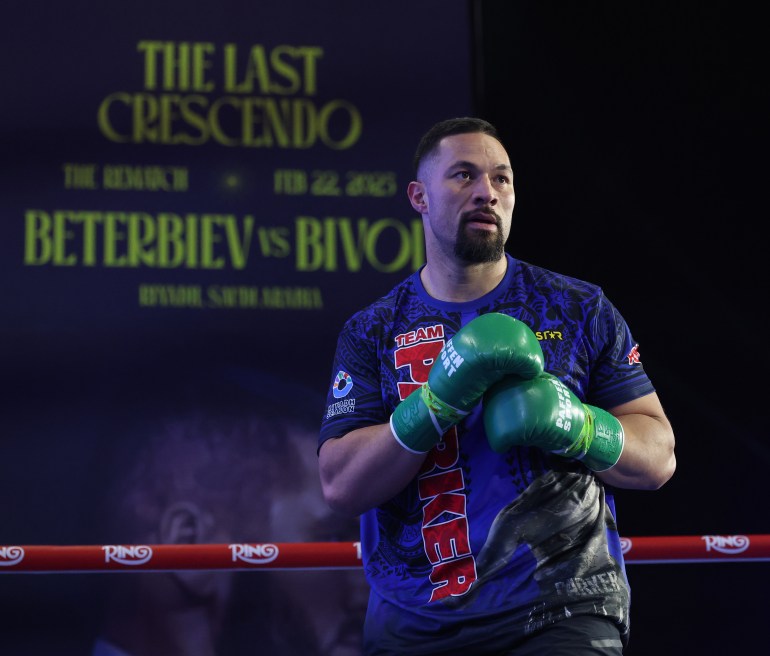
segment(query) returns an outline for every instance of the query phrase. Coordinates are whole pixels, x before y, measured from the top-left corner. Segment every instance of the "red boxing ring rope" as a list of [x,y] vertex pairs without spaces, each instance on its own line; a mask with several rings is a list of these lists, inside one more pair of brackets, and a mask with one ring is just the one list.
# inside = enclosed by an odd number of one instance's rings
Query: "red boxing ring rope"
[[[0,573],[114,572],[119,571],[234,570],[287,569],[356,569],[362,567],[360,542],[316,542],[312,543],[264,543],[242,544],[38,546],[0,546]],[[637,564],[770,561],[770,534],[750,534],[746,535],[671,536],[620,538],[626,563]]]

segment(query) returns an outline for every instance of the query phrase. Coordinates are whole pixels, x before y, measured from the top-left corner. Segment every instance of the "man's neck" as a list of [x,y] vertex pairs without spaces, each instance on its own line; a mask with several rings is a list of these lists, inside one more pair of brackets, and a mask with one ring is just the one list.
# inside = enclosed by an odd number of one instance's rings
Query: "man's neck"
[[504,255],[500,260],[490,263],[463,265],[453,262],[428,262],[421,272],[421,280],[428,294],[437,300],[449,302],[466,302],[475,300],[490,292],[502,281],[507,269],[507,259]]

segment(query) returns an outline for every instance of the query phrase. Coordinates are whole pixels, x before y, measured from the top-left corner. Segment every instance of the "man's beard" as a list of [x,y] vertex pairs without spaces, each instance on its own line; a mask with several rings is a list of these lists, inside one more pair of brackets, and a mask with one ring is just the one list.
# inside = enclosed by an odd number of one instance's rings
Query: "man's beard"
[[496,218],[497,230],[492,233],[480,230],[467,229],[466,222],[462,221],[459,226],[455,242],[454,251],[455,256],[466,263],[477,264],[497,261],[503,256],[505,243],[500,219]]

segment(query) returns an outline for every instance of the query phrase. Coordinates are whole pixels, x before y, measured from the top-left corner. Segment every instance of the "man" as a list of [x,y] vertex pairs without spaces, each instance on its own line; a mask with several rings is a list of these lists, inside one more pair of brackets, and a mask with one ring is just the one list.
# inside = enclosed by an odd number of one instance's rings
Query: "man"
[[477,118],[460,118],[439,122],[423,136],[415,156],[416,179],[408,185],[408,198],[423,220],[427,263],[385,296],[348,319],[339,336],[328,403],[319,438],[319,467],[324,496],[334,510],[361,516],[362,554],[371,592],[364,629],[366,654],[550,654],[621,654],[629,633],[629,593],[617,529],[612,487],[657,490],[674,474],[674,433],[640,360],[638,347],[621,315],[597,286],[514,259],[503,249],[510,232],[515,198],[510,160],[493,126]]
[[[100,509],[101,536],[111,544],[227,544],[349,539],[356,521],[333,513],[322,501],[312,447],[316,437],[302,417],[279,417],[277,402],[272,408],[246,394],[236,403],[232,400],[238,390],[219,380],[220,394],[230,393],[227,406],[205,388],[186,407],[146,416],[105,447],[110,451],[112,475]],[[266,653],[277,656],[346,656],[360,653],[360,636],[364,610],[358,600],[367,589],[362,571],[269,571],[190,570],[124,573],[104,581],[103,617],[91,656],[213,656],[217,654]]]

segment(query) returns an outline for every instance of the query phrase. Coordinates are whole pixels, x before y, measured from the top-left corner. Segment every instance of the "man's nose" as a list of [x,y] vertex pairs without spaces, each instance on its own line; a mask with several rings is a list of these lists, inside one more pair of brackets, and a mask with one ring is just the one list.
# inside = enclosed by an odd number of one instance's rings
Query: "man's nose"
[[497,201],[497,193],[492,181],[488,175],[480,175],[475,182],[474,195],[475,200],[481,204],[495,204]]

